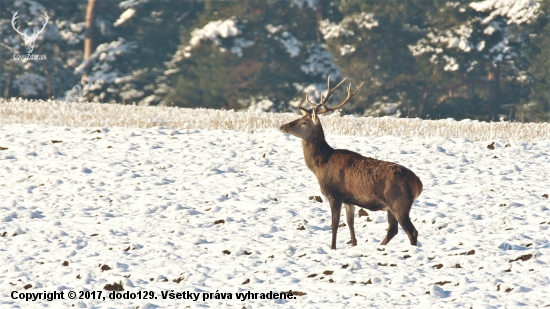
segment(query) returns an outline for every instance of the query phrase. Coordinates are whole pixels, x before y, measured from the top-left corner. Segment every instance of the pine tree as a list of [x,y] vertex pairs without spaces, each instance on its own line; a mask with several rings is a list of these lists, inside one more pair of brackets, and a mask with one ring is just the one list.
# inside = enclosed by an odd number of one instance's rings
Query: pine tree
[[[368,83],[367,93],[363,95],[364,101],[356,100],[355,111],[367,108],[367,113],[377,115],[391,113],[397,115],[416,116],[434,118],[475,118],[487,120],[495,120],[502,117],[514,116],[516,104],[528,95],[530,85],[526,82],[528,65],[524,58],[528,34],[521,27],[528,24],[537,13],[536,4],[511,0],[507,2],[488,0],[480,2],[462,1],[451,2],[403,1],[366,2],[359,0],[342,2],[341,7],[344,16],[339,22],[327,21],[324,30],[333,54],[342,56],[337,60],[343,72]],[[512,8],[516,9],[524,5],[519,15]]]
[[522,104],[518,106],[516,119],[524,121],[550,121],[550,25],[550,0],[543,0],[540,5],[540,11],[535,21],[525,27],[529,34],[528,38],[529,42],[526,57],[530,67],[527,71],[532,87],[527,99],[522,99]]
[[238,108],[261,105],[267,110],[286,110],[290,103],[296,103],[303,100],[303,92],[309,92],[314,97],[318,97],[325,86],[325,81],[329,74],[338,79],[339,72],[316,32],[319,14],[329,14],[332,8],[328,2],[300,1],[291,2],[281,1],[248,1],[237,4],[230,2],[204,2],[204,9],[193,26],[182,30],[181,44],[168,66],[170,79],[174,85],[165,101],[180,106],[192,106]]
[[371,107],[367,114],[376,116],[387,114],[401,115],[403,106],[410,104],[418,99],[418,94],[413,91],[406,91],[416,87],[421,69],[408,49],[408,45],[412,44],[422,36],[421,29],[425,27],[425,19],[434,9],[429,1],[367,1],[353,0],[341,2],[339,8],[343,14],[340,19],[332,20],[328,19],[324,21],[322,31],[329,47],[344,75],[349,76],[354,83],[365,82],[365,86],[357,96],[350,108],[355,112],[364,112],[366,108]]

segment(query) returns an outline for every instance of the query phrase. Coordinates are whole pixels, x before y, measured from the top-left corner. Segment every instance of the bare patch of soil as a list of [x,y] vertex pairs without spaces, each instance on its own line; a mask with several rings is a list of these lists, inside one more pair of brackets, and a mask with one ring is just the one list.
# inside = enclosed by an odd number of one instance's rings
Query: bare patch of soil
[[105,290],[110,291],[124,291],[124,289],[122,283],[123,282],[116,283],[116,282],[112,284],[106,284],[104,287]]
[[323,201],[321,197],[319,196],[311,196],[310,195],[309,200],[315,200],[317,202],[322,203]]
[[526,261],[532,258],[533,256],[533,254],[525,254],[527,255],[522,255],[515,259],[513,259],[509,260],[510,263],[513,262],[521,260],[522,261]]

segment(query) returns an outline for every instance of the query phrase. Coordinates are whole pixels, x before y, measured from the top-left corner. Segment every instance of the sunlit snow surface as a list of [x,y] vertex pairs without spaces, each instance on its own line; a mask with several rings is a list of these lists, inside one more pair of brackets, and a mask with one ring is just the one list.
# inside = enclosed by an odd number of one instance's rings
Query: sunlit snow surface
[[[368,217],[356,217],[357,247],[350,247],[348,226],[339,229],[337,250],[330,250],[330,213],[327,201],[318,203],[308,198],[321,194],[314,175],[305,166],[299,140],[273,130],[257,133],[152,129],[50,127],[33,125],[0,125],[0,208],[0,301],[0,307],[36,307],[117,308],[194,307],[271,308],[278,304],[291,308],[433,307],[437,304],[459,308],[541,306],[550,304],[549,200],[542,195],[550,193],[549,141],[512,144],[496,141],[494,151],[486,147],[492,141],[472,142],[465,139],[327,136],[328,144],[404,165],[414,171],[424,183],[424,190],[412,208],[411,218],[419,233],[420,247],[411,247],[403,230],[385,247],[378,245],[385,235],[387,226],[385,212],[368,212]],[[11,291],[21,292],[102,290],[107,283],[122,282],[126,291],[155,291],[157,300],[65,300],[28,302],[11,299]],[[286,301],[260,300],[218,300],[161,300],[160,291],[225,292],[299,291],[307,294]],[[112,269],[102,271],[103,264]]]

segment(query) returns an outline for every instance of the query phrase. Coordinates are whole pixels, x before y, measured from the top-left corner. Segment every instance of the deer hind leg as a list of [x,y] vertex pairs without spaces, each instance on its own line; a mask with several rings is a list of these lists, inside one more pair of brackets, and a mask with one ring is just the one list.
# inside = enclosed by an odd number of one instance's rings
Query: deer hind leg
[[405,217],[401,217],[403,218],[398,219],[399,223],[406,233],[409,238],[411,246],[412,245],[417,246],[417,242],[418,232],[415,228],[407,214],[407,216]]
[[346,214],[347,222],[349,227],[351,238],[351,243],[352,247],[357,245],[357,241],[355,235],[354,227],[354,223],[355,205],[349,204],[344,204],[346,210]]
[[386,245],[398,232],[398,221],[392,213],[388,210],[387,212],[388,216],[388,227],[387,234],[385,238],[381,243],[381,245]]
[[409,211],[405,211],[407,212],[399,212],[395,214],[394,214],[397,220],[401,226],[405,231],[406,232],[409,239],[411,245],[417,246],[417,242],[418,232],[415,228],[410,219],[409,215]]
[[333,199],[329,199],[330,207],[331,207],[332,219],[332,226],[331,224],[332,232],[332,236],[331,249],[336,249],[336,245],[337,233],[339,226],[342,202]]
[[390,197],[387,202],[390,212],[407,234],[410,241],[410,244],[416,246],[418,233],[411,221],[409,215],[414,199],[409,192],[410,190],[405,189],[400,186],[396,185],[389,188],[384,192],[386,197]]

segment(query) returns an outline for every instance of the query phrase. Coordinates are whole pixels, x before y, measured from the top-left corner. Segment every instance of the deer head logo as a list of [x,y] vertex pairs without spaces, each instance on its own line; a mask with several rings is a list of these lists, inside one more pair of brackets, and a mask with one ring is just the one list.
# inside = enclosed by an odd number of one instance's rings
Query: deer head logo
[[19,27],[16,27],[16,19],[19,18],[18,13],[18,11],[16,11],[12,18],[11,23],[13,28],[21,37],[24,41],[27,53],[32,53],[34,46],[35,42],[38,37],[44,30],[49,20],[48,14],[44,13],[45,17],[45,20],[41,29],[40,30],[34,29],[32,35],[28,35],[27,32],[28,28],[24,32],[20,32]]

